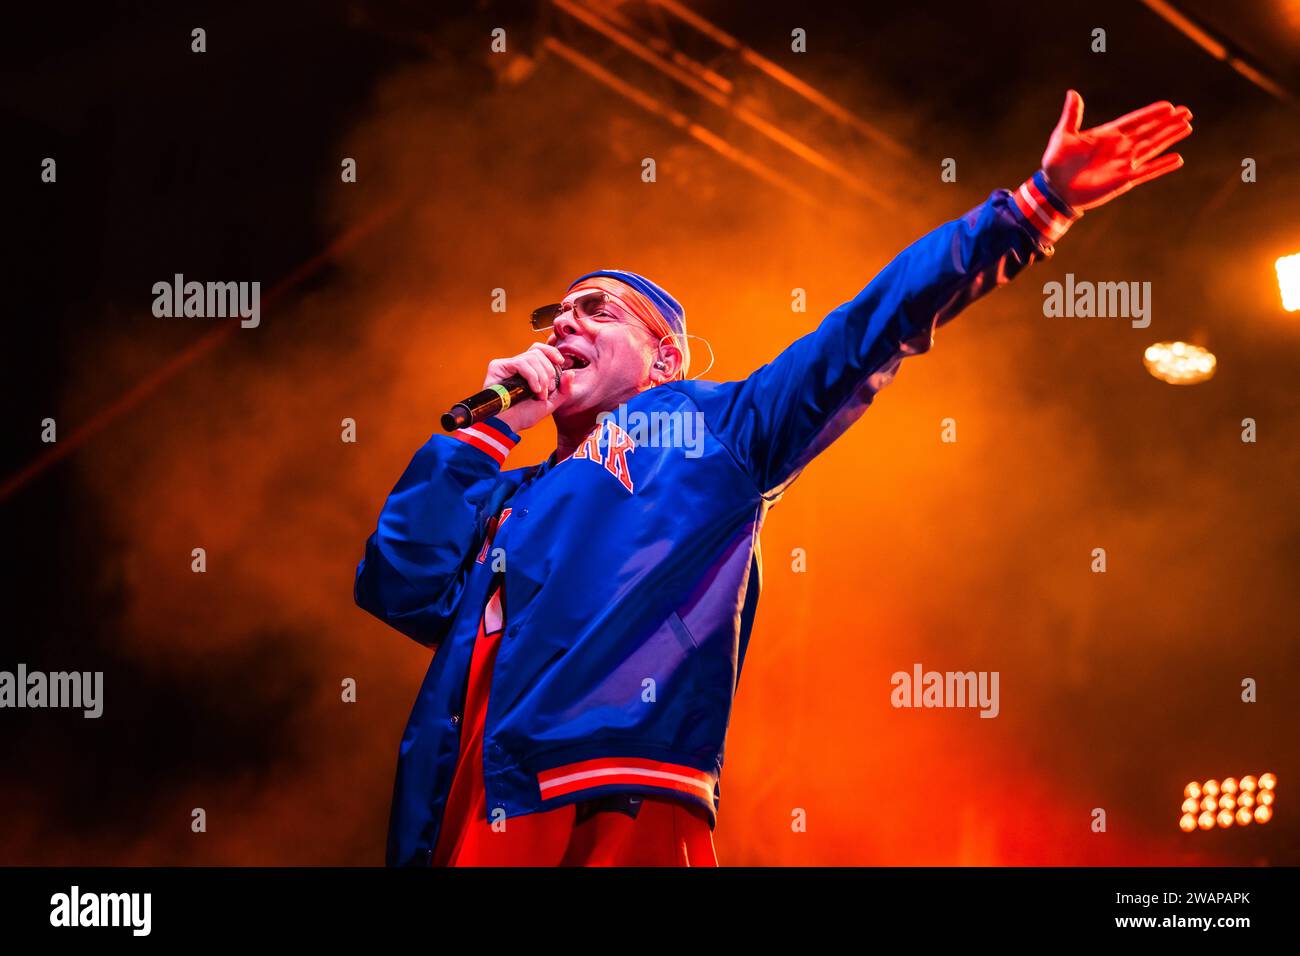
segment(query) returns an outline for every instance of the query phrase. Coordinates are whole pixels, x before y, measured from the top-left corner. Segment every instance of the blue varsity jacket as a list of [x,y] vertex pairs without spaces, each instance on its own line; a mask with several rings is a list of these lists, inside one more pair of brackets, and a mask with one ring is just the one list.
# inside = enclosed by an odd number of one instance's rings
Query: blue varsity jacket
[[909,245],[856,296],[744,380],[669,382],[637,395],[616,416],[604,417],[574,454],[562,461],[502,471],[506,454],[520,438],[498,418],[433,438],[419,450],[388,498],[355,575],[356,604],[434,652],[400,745],[387,846],[388,865],[426,864],[432,856],[459,749],[461,716],[474,641],[493,577],[503,573],[502,603],[505,626],[491,678],[482,758],[489,813],[499,806],[509,818],[612,793],[660,795],[698,804],[715,824],[725,738],[761,585],[759,532],[768,510],[805,466],[853,423],[895,374],[903,357],[928,351],[935,328],[1045,255],[1078,213],[1053,194],[1041,171],[1015,191],[997,190],[983,204]]

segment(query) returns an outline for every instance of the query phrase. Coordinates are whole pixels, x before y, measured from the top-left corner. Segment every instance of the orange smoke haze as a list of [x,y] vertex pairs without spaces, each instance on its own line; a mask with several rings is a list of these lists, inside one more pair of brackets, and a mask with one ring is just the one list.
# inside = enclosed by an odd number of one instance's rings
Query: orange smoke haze
[[[1290,689],[1300,675],[1294,640],[1297,521],[1296,328],[1279,320],[1268,282],[1279,238],[1245,226],[1281,194],[1277,181],[1213,214],[1216,232],[1254,237],[1225,260],[1178,209],[1199,187],[1190,146],[1187,176],[1084,218],[1054,257],[944,327],[929,355],[910,360],[865,418],[809,468],[772,513],[763,537],[764,588],[729,734],[716,843],[722,864],[1059,865],[1300,862],[1286,793],[1300,776]],[[5,862],[120,864],[379,864],[398,741],[431,653],[366,616],[352,604],[352,574],[385,495],[450,402],[479,387],[487,360],[528,346],[527,314],[591,268],[627,267],[656,279],[685,305],[690,328],[718,353],[711,379],[742,378],[856,292],[910,239],[1032,173],[1053,120],[1057,93],[1001,103],[1006,116],[947,187],[925,168],[926,201],[895,214],[837,196],[813,208],[763,184],[551,57],[518,83],[468,101],[453,70],[425,64],[390,74],[336,152],[358,159],[358,183],[320,182],[323,244],[389,202],[399,210],[388,223],[162,390],[70,460],[86,508],[100,511],[111,557],[83,594],[120,592],[119,654],[174,696],[200,698],[265,738],[265,760],[254,764],[226,751],[221,724],[196,725],[185,754],[155,753],[147,822],[86,824],[99,838],[64,827],[33,790],[12,795],[30,824],[8,844]],[[159,323],[134,301],[113,333],[84,346],[59,416],[79,421],[209,327]],[[1241,832],[1184,834],[1177,829],[1185,781],[1269,769],[1280,775],[1276,820]],[[1102,280],[1154,280],[1157,324],[1144,332],[1121,320],[1044,318],[1041,285],[1070,271]],[[1000,672],[1000,714],[892,708],[890,676],[918,662],[927,670]],[[1203,332],[1222,363],[1212,383],[1178,390],[1148,377],[1140,360],[1146,344]],[[510,457],[516,468],[549,455],[554,430],[541,424]],[[133,701],[140,720],[169,721],[162,702]],[[1259,704],[1237,703],[1243,677],[1260,681]],[[1260,444],[1239,441],[1244,416],[1260,420]],[[206,809],[208,833],[189,833],[191,808]],[[644,156],[657,159],[658,182],[640,181]],[[339,701],[343,679],[357,680],[357,703]],[[195,547],[206,549],[207,574],[190,572]],[[807,290],[807,313],[791,312],[793,289]],[[356,420],[357,443],[340,441],[343,419]],[[489,310],[495,288],[506,290],[508,312]],[[1097,547],[1107,551],[1107,573],[1089,570]],[[1106,833],[1092,831],[1094,808],[1106,810]],[[93,738],[68,738],[69,761]],[[1206,157],[1231,137],[1204,136]],[[806,552],[806,572],[792,570],[794,549]],[[958,441],[939,440],[951,417]]]

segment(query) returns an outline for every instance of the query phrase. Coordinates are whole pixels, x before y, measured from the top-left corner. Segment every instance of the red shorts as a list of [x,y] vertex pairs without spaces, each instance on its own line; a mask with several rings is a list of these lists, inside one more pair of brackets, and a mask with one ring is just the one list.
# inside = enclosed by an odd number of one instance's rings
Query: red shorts
[[527,815],[489,820],[483,777],[483,737],[492,668],[501,634],[499,596],[493,593],[476,639],[468,681],[460,751],[432,863],[441,866],[718,866],[706,811],[671,798],[618,794]]
[[599,808],[606,801],[590,801],[540,813],[501,819],[495,826],[481,816],[449,827],[450,819],[445,819],[434,857],[434,866],[717,866],[711,830],[703,812],[671,799],[644,797],[631,810]]

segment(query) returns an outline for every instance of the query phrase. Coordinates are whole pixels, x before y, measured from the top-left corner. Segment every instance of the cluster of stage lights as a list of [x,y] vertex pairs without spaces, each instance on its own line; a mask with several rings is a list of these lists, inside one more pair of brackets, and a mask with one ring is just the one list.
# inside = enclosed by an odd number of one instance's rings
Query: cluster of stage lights
[[1230,777],[1221,782],[1213,779],[1200,783],[1195,781],[1188,783],[1185,789],[1180,828],[1185,832],[1248,825],[1252,823],[1264,824],[1272,820],[1276,781],[1276,776],[1270,772],[1257,777],[1250,775],[1238,779]]
[[1169,384],[1181,385],[1196,384],[1207,380],[1213,376],[1216,366],[1216,357],[1205,348],[1179,341],[1155,343],[1146,349],[1144,355],[1144,363],[1149,372],[1156,378]]
[[[1144,365],[1153,377],[1171,385],[1189,385],[1201,383],[1213,377],[1216,369],[1216,358],[1213,353],[1203,347],[1179,341],[1157,343],[1145,348]],[[1289,312],[1300,311],[1300,253],[1277,258],[1275,265],[1283,308]]]

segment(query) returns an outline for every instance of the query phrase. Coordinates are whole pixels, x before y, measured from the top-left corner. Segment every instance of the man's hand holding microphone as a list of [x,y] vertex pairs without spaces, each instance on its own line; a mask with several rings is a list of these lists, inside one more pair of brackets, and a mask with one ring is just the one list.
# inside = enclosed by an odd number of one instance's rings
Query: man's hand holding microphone
[[515,356],[492,360],[488,365],[483,386],[485,390],[500,384],[517,375],[523,378],[532,394],[532,399],[525,396],[515,400],[505,409],[497,412],[496,416],[517,433],[521,433],[550,415],[561,401],[562,372],[567,359],[556,347],[536,341],[526,351]]

